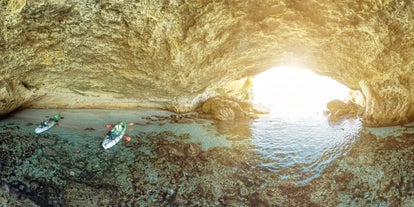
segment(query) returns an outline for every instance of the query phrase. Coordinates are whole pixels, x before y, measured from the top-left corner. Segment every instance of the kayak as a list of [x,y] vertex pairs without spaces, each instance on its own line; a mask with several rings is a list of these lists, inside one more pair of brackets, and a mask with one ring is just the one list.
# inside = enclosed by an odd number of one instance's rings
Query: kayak
[[125,134],[126,130],[126,121],[121,121],[121,122],[114,126],[107,134],[102,143],[102,145],[104,149],[108,149],[116,145],[122,139]]
[[35,129],[35,133],[39,134],[51,128],[57,124],[60,118],[60,114],[58,113],[52,117],[45,121],[42,121],[39,126]]

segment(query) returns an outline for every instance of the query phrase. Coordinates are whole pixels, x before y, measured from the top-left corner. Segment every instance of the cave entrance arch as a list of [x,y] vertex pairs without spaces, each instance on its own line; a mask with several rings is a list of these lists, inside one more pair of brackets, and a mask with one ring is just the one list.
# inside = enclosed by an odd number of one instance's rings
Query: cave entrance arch
[[278,67],[274,67],[259,74],[254,77],[252,82],[253,102],[269,109],[270,113],[275,116],[286,117],[298,117],[320,115],[326,108],[326,103],[335,99],[344,100],[349,93],[350,89],[344,85],[328,77],[318,75],[310,70],[302,68],[296,68],[284,66],[280,66]]
[[305,184],[320,176],[331,162],[344,155],[358,138],[361,127],[359,119],[347,119],[333,124],[324,117],[323,112],[326,108],[326,103],[335,99],[347,101],[350,90],[344,85],[330,78],[317,75],[313,71],[305,69],[285,67],[275,67],[256,75],[252,80],[253,102],[263,105],[269,109],[270,113],[251,122],[251,143],[262,158],[256,165],[278,174],[281,180],[287,179],[300,184]]

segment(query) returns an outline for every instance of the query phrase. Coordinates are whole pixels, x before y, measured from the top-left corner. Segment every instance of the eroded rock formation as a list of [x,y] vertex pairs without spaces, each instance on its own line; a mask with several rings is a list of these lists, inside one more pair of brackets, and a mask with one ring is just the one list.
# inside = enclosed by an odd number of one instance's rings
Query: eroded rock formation
[[362,92],[366,100],[364,120],[367,125],[386,125],[397,124],[413,120],[414,112],[413,68],[414,64],[414,5],[409,1],[393,1],[377,0],[348,2],[321,0],[270,0],[259,2],[252,0],[231,2],[225,1],[195,1],[173,0],[156,1],[108,0],[82,1],[44,0],[0,0],[0,57],[0,114],[7,113],[23,105],[35,107],[159,107],[179,112],[192,111],[202,102],[214,96],[229,97],[248,100],[249,77],[274,66],[283,65],[302,66],[335,79],[351,88]]
[[356,118],[362,114],[361,112],[363,107],[353,102],[346,102],[339,100],[334,100],[327,103],[327,113],[329,121],[333,122],[337,122],[342,120],[345,119],[352,118]]

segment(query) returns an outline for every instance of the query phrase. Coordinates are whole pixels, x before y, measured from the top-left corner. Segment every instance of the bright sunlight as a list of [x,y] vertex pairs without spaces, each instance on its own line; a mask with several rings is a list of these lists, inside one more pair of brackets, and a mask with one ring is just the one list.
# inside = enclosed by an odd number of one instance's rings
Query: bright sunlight
[[275,67],[259,74],[253,78],[253,85],[254,103],[262,105],[270,109],[270,114],[277,116],[304,116],[315,115],[323,112],[326,108],[326,103],[334,99],[344,100],[344,98],[349,94],[349,88],[334,80],[327,77],[317,75],[312,71],[304,69],[287,67]]

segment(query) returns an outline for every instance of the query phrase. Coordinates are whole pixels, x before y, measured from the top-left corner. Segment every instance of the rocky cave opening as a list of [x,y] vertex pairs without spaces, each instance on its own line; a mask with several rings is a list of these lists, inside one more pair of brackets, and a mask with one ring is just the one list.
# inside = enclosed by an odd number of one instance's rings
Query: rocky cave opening
[[[302,68],[283,66],[276,66],[257,75],[252,80],[252,85],[253,103],[267,109],[272,116],[281,117],[302,117],[320,115],[325,111],[325,115],[331,115],[339,110],[329,106],[341,104],[348,106],[351,102],[362,108],[363,102],[363,96],[357,91],[352,90],[339,82],[328,77],[319,75],[308,69]],[[344,106],[337,106],[343,109]]]

